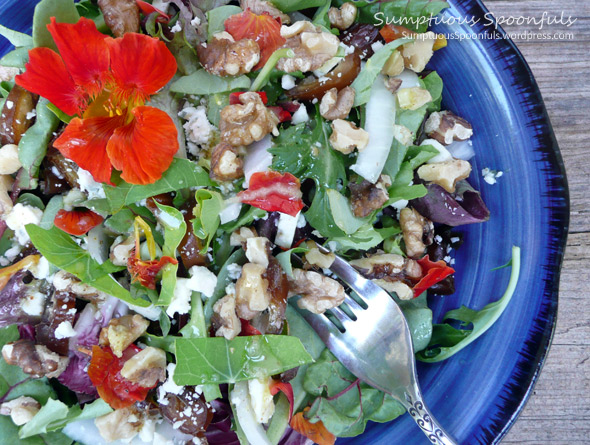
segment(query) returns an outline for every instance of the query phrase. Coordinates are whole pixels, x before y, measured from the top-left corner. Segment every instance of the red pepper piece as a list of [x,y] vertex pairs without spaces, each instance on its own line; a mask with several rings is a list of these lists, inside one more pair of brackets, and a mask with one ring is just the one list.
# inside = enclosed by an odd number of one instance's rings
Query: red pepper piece
[[288,214],[294,217],[303,207],[302,194],[300,188],[300,183],[299,179],[289,173],[280,173],[275,171],[256,172],[250,178],[248,190],[238,193],[238,197],[242,202],[267,211],[276,211]]
[[[229,104],[232,105],[241,104],[239,97],[246,92],[234,92],[229,94]],[[268,101],[268,100],[266,92],[256,92],[260,97],[264,105],[267,105]]]
[[413,287],[414,297],[416,297],[432,286],[455,272],[455,270],[447,265],[445,261],[441,260],[434,262],[430,261],[428,254],[424,257],[416,262],[421,266],[423,271],[423,275],[419,282]]

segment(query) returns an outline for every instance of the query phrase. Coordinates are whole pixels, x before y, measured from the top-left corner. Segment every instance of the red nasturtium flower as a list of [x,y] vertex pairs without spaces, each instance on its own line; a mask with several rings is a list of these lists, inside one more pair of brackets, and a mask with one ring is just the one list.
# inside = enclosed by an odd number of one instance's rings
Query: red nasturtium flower
[[104,219],[103,217],[88,209],[80,210],[69,210],[60,209],[54,219],[54,225],[65,232],[71,235],[79,236],[87,233],[88,231],[102,223]]
[[[128,260],[127,267],[133,282],[139,282],[141,285],[150,289],[155,289],[156,285],[156,278],[160,270],[168,264],[178,264],[177,260],[169,256],[164,256],[157,260],[155,259],[156,253],[156,247],[151,228],[140,216],[136,216],[134,223],[135,247]],[[140,253],[140,243],[141,231],[145,235],[147,247],[150,255],[150,260],[142,260]]]
[[121,38],[113,39],[100,33],[92,20],[82,18],[75,24],[57,23],[53,17],[47,27],[55,42],[60,54],[48,48],[37,47],[29,51],[29,61],[23,74],[16,76],[16,83],[30,91],[44,97],[65,113],[75,116],[53,144],[62,154],[90,172],[97,182],[110,183],[112,168],[120,170],[122,179],[132,184],[146,184],[155,182],[170,165],[178,148],[177,131],[172,119],[163,111],[143,104],[169,81],[177,71],[176,61],[164,43],[155,38],[135,33],[127,33]]

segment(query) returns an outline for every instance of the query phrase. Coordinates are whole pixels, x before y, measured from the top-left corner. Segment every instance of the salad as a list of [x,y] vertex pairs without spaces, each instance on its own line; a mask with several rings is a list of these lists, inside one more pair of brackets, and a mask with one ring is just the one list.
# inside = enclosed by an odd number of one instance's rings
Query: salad
[[337,253],[392,295],[405,312],[419,361],[444,361],[482,335],[503,313],[518,280],[519,248],[513,248],[511,280],[503,297],[478,311],[463,306],[446,314],[440,323],[434,322],[427,295],[454,294],[454,252],[463,242],[457,226],[487,221],[490,215],[478,191],[470,187],[473,127],[467,120],[441,107],[443,83],[430,62],[435,51],[445,51],[446,38],[427,30],[428,19],[449,5],[440,1],[349,2],[318,0],[243,0],[238,3],[221,0],[97,0],[43,0],[36,6],[31,36],[0,26],[0,33],[16,47],[0,60],[0,347],[0,433],[7,443],[56,443],[333,444],[338,437],[360,436],[369,422],[388,422],[405,413],[400,403],[356,378],[333,356],[293,306],[321,315],[342,304],[346,290],[328,270]]

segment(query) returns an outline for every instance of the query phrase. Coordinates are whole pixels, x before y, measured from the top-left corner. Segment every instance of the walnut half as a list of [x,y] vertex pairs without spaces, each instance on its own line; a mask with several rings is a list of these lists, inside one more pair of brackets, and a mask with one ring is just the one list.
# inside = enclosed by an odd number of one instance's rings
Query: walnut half
[[338,88],[332,88],[325,93],[321,100],[319,109],[321,116],[328,120],[345,119],[349,114],[354,103],[355,95],[355,90],[349,86],[348,86],[338,91]]
[[454,159],[448,161],[430,164],[423,164],[417,171],[419,178],[425,181],[432,182],[439,185],[450,193],[454,193],[457,182],[468,177],[471,172],[471,164],[467,161]]
[[214,35],[210,42],[201,44],[197,46],[197,52],[200,62],[207,71],[211,73],[222,77],[229,76],[234,76],[249,73],[258,63],[260,59],[260,48],[256,41],[249,39],[243,39],[235,42],[233,38],[228,32],[223,32]]
[[434,112],[430,115],[425,124],[425,131],[430,138],[432,138],[445,145],[449,145],[454,141],[464,141],[470,138],[473,134],[472,125],[464,119],[456,115],[449,111],[442,111],[440,112]]
[[328,17],[331,25],[336,28],[340,30],[344,30],[350,27],[354,22],[356,18],[357,12],[357,8],[354,4],[350,2],[346,2],[339,8],[331,7],[328,11]]
[[297,302],[300,308],[306,309],[315,314],[321,314],[328,310],[336,307],[344,302],[345,294],[343,286],[335,280],[313,271],[305,271],[301,269],[293,269],[293,278],[289,278],[289,296],[300,295],[303,297]]
[[278,133],[277,125],[278,123],[278,118],[273,112],[266,108],[258,94],[254,92],[248,92],[239,95],[240,104],[230,105],[225,106],[221,111],[220,116],[220,126],[221,140],[229,144],[234,147],[249,145],[255,141],[259,141],[272,132],[275,137]]
[[104,20],[106,24],[111,30],[115,37],[121,37],[128,32],[139,32],[140,26],[140,19],[139,8],[135,0],[98,0],[98,5],[104,16]]
[[405,208],[400,211],[400,225],[402,229],[403,237],[406,249],[406,254],[411,258],[418,259],[422,257],[427,245],[431,244],[433,240],[434,227],[432,222],[418,213],[415,209]]
[[214,313],[212,319],[212,323],[216,328],[215,335],[219,337],[224,337],[228,340],[235,338],[241,331],[241,324],[236,312],[236,299],[234,295],[227,295],[215,303],[213,307]]
[[334,149],[344,154],[349,154],[356,148],[360,151],[364,149],[368,144],[369,140],[369,136],[368,132],[361,128],[359,128],[352,122],[340,119],[337,119],[332,122],[331,126],[333,131],[328,140]]
[[10,365],[15,365],[20,367],[25,373],[30,375],[35,378],[40,378],[45,376],[49,378],[58,377],[65,369],[69,362],[69,358],[60,356],[56,353],[49,350],[46,346],[36,345],[31,340],[18,340],[18,341],[4,345],[2,349],[2,355],[5,361]]
[[137,315],[127,315],[117,318],[112,319],[106,328],[106,337],[109,345],[113,352],[117,357],[121,357],[124,350],[142,335],[143,335],[149,326],[149,322],[140,315],[136,314]]
[[381,208],[386,203],[389,198],[388,189],[391,185],[391,177],[382,174],[377,183],[373,184],[364,179],[360,184],[353,181],[349,182],[348,186],[351,192],[351,205],[354,215],[361,218],[368,216],[372,212]]
[[290,26],[281,26],[281,36],[286,39],[285,47],[293,49],[295,54],[293,58],[281,58],[277,64],[277,69],[289,73],[297,71],[306,72],[315,70],[321,67],[323,64],[336,55],[340,41],[336,36],[317,27],[308,21],[299,21]]
[[226,142],[221,142],[212,149],[211,160],[210,177],[217,181],[228,181],[237,179],[243,176],[243,163],[242,159],[238,157],[238,153],[236,148]]
[[125,362],[123,367],[120,372],[121,376],[142,387],[150,388],[154,387],[157,383],[166,380],[166,353],[161,349],[149,346],[144,349],[133,356]]

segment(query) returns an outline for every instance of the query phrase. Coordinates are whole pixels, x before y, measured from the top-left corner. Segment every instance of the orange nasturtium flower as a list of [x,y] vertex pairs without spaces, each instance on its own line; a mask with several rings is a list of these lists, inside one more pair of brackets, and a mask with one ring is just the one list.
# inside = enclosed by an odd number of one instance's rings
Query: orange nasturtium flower
[[100,33],[92,20],[82,18],[75,24],[57,23],[53,17],[47,27],[55,42],[60,54],[48,48],[37,47],[29,51],[29,61],[23,74],[16,76],[16,84],[47,99],[63,112],[74,117],[53,144],[61,153],[92,174],[97,182],[110,183],[112,168],[120,170],[122,179],[132,184],[146,184],[155,182],[170,165],[178,148],[177,130],[172,120],[164,111],[145,105],[146,101],[173,77],[177,69],[176,61],[164,43],[155,38],[135,33],[127,33],[121,38],[113,39]]

